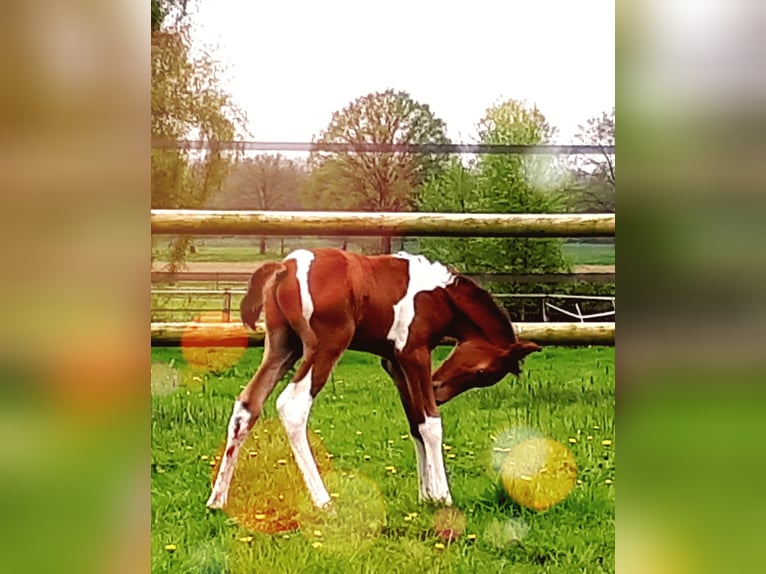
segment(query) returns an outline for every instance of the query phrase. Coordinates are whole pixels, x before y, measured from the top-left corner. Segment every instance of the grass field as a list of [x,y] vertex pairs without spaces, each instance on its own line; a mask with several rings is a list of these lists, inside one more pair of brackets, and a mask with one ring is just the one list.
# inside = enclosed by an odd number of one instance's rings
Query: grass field
[[[152,385],[151,536],[153,572],[329,572],[521,572],[614,572],[614,349],[601,347],[573,349],[551,347],[529,357],[520,379],[508,378],[494,387],[471,391],[442,406],[445,458],[455,509],[449,516],[464,532],[455,540],[438,536],[436,524],[445,513],[437,506],[419,504],[415,456],[396,391],[373,356],[348,352],[315,402],[309,422],[313,437],[332,458],[332,473],[325,474],[331,492],[337,489],[336,509],[342,521],[328,519],[320,525],[308,512],[300,530],[264,533],[242,526],[222,512],[205,509],[211,478],[211,462],[223,443],[234,397],[260,363],[261,349],[248,349],[236,366],[217,376],[186,364],[181,349],[153,349]],[[501,452],[505,440],[532,431],[569,446],[578,466],[577,482],[568,498],[542,513],[520,506],[507,496],[491,469],[490,454]],[[268,401],[253,436],[277,428],[275,399],[286,382],[281,383]],[[302,481],[280,485],[285,495],[306,499]],[[294,464],[285,444],[276,461],[288,470]],[[255,482],[251,489],[256,502],[263,491],[275,486]]]
[[609,244],[605,243],[582,243],[572,242],[563,244],[562,251],[565,257],[569,260],[571,265],[615,265],[615,247],[613,243]]

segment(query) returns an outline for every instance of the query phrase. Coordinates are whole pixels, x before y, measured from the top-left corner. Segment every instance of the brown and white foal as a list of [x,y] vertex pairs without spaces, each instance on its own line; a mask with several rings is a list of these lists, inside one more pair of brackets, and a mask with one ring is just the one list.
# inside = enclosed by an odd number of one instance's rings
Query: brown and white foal
[[[520,361],[528,354],[541,349],[534,343],[517,340],[510,320],[487,292],[470,279],[422,257],[401,253],[391,256],[365,256],[334,249],[295,250],[282,261],[263,264],[253,274],[241,307],[242,321],[253,328],[262,310],[265,314],[266,332],[264,359],[256,374],[238,397],[230,419],[224,456],[207,507],[223,508],[241,444],[261,414],[263,404],[281,378],[302,357],[302,361],[294,377],[277,399],[277,410],[285,428],[298,465],[315,506],[322,507],[331,501],[310,451],[306,433],[308,417],[314,398],[325,384],[338,359],[347,348],[378,354],[397,387],[407,416],[417,458],[420,499],[452,504],[442,454],[442,425],[437,406],[470,388],[494,385],[508,373],[520,374]],[[457,345],[445,362],[431,374],[431,350],[445,337],[455,338]]]

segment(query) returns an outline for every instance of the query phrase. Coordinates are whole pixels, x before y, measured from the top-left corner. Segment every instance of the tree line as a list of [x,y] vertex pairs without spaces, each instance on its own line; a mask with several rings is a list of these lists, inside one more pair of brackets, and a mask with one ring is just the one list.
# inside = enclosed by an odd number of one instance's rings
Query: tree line
[[[599,156],[499,155],[457,156],[400,152],[314,152],[300,161],[277,154],[260,154],[249,157],[213,148],[204,152],[172,149],[152,149],[152,207],[283,210],[426,211],[518,213],[585,212],[614,212],[615,203],[615,157],[607,151]],[[218,71],[215,61],[206,55],[191,57],[187,29],[167,26],[168,14],[175,10],[182,14],[185,1],[152,0],[152,138],[179,139],[193,135],[210,141],[235,139],[246,135],[244,115],[216,82]],[[332,114],[329,124],[314,136],[314,142],[352,144],[449,144],[445,122],[434,114],[428,104],[414,100],[407,92],[391,89],[362,95]],[[421,253],[461,267],[465,271],[507,271],[548,272],[566,269],[560,240],[506,239],[459,239],[423,238],[418,246]],[[552,143],[557,132],[537,106],[517,98],[491,104],[477,124],[478,142],[484,144],[539,145]],[[579,143],[601,146],[614,146],[615,108],[585,121],[576,137]],[[190,238],[179,238],[171,244],[170,261],[182,261],[191,244]],[[391,238],[383,237],[377,251],[391,252]],[[265,251],[265,240],[261,240],[260,250]]]

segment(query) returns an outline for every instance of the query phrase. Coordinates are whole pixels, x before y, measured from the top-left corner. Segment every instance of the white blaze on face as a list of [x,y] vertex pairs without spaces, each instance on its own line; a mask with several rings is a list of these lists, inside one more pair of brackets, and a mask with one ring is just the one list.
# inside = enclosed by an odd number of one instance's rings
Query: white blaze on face
[[286,261],[292,259],[296,261],[296,277],[299,283],[301,299],[302,311],[305,320],[309,322],[314,310],[313,303],[309,290],[308,275],[311,264],[315,257],[311,251],[300,249],[292,252],[283,260]]
[[396,349],[400,351],[405,348],[408,338],[410,326],[415,316],[415,296],[420,292],[433,290],[440,287],[444,288],[451,284],[455,278],[444,265],[438,262],[431,262],[422,256],[400,252],[393,256],[408,261],[409,279],[407,291],[402,299],[394,305],[394,319],[387,336],[388,340],[393,341]]

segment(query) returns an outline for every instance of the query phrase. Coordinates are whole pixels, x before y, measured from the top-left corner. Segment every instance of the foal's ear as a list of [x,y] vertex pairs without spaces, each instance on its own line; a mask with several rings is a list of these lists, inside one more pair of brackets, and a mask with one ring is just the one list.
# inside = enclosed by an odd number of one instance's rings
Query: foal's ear
[[529,354],[542,350],[540,346],[533,342],[524,340],[518,340],[517,342],[512,344],[508,352],[508,355],[516,360],[520,361]]

